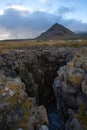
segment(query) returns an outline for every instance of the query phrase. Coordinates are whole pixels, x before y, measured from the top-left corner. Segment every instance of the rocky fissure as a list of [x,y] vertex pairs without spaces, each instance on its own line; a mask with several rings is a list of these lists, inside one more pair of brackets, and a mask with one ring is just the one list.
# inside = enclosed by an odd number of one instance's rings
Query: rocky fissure
[[[39,104],[44,104],[45,106],[44,100],[45,102],[45,96],[44,97],[43,92],[46,92],[49,93],[44,95],[49,95],[51,94],[53,95],[53,90],[51,90],[49,89],[52,89],[52,85],[56,76],[57,76],[57,69],[66,64],[68,60],[70,60],[71,59],[73,55],[72,52],[73,52],[71,48],[66,49],[62,48],[60,49],[49,47],[51,48],[47,47],[49,48],[40,48],[28,50],[24,50],[20,51],[21,50],[12,51],[8,54],[3,54],[1,55],[2,61],[2,63],[0,67],[3,72],[6,76],[9,76],[14,77],[19,76],[23,82],[24,82],[26,86],[26,90],[29,96],[33,97],[37,96],[37,93],[39,93],[34,91],[40,91],[39,94],[39,98],[41,96],[40,100],[43,100],[39,102],[41,103]],[[54,97],[53,96],[49,96],[47,99],[50,97]],[[38,86],[39,88],[39,89],[37,88]],[[49,91],[47,92],[47,90],[49,90]],[[38,90],[33,90],[36,89]]]
[[[38,48],[34,48],[19,50],[12,50],[7,54],[0,54],[0,68],[1,72],[0,77],[0,91],[1,89],[0,96],[0,110],[2,114],[1,113],[0,118],[1,118],[0,125],[4,119],[5,121],[6,126],[10,129],[17,130],[44,130],[44,128],[47,130],[47,126],[49,126],[49,130],[58,129],[62,130],[66,129],[67,130],[71,130],[71,121],[78,118],[82,124],[81,117],[82,111],[86,112],[87,99],[86,86],[87,85],[86,80],[86,71],[87,73],[86,66],[86,49],[83,48],[78,49],[66,47],[67,48],[47,47],[36,47]],[[81,126],[77,122],[78,126],[77,126],[80,130]],[[73,114],[71,114],[75,112],[78,114]],[[75,119],[74,115],[77,117]],[[76,122],[78,120],[74,121],[76,124]],[[4,99],[4,103],[3,101],[2,99]],[[48,112],[48,116],[47,118],[47,114]],[[0,130],[4,129],[0,128]],[[4,112],[3,110],[4,107]],[[69,115],[70,112],[70,117]],[[73,122],[72,124],[73,127]]]

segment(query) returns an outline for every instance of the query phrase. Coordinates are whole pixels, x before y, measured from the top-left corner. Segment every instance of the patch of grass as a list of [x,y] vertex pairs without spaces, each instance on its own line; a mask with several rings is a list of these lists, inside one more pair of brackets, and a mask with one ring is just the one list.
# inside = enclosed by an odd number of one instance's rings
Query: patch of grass
[[9,50],[14,49],[20,49],[32,46],[49,46],[64,47],[78,47],[87,46],[87,40],[75,40],[71,39],[73,40],[61,40],[47,41],[33,41],[25,40],[21,41],[23,40],[17,40],[19,41],[15,40],[11,41],[13,40],[9,41],[11,40],[7,41],[0,41],[0,52],[3,53],[8,53]]

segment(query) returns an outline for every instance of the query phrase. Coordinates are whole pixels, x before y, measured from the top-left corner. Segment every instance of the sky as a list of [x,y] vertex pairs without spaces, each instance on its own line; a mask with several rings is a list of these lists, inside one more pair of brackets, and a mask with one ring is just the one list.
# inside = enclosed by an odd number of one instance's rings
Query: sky
[[76,33],[83,32],[87,32],[87,0],[0,0],[0,40],[7,39],[19,39],[34,38],[36,37],[53,25],[53,24],[58,23],[68,28],[74,32]]

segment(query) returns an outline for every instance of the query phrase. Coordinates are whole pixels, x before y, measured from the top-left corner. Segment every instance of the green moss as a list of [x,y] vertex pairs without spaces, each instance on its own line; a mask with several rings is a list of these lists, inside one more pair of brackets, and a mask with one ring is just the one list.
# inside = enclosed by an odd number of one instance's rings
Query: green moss
[[31,101],[27,99],[22,105],[23,111],[24,109],[24,114],[22,120],[19,122],[18,127],[20,127],[24,129],[25,130],[28,128],[28,125],[29,113],[30,115],[29,110],[31,105]]
[[81,103],[79,108],[79,112],[76,116],[79,121],[80,122],[84,129],[85,130],[87,130],[87,115],[85,113],[85,105],[82,103]]

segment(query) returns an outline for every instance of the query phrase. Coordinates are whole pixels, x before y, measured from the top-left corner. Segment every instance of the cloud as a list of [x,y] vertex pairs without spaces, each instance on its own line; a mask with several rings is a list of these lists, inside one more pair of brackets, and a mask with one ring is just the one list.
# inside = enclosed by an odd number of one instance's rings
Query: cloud
[[40,0],[40,2],[44,3],[48,1],[49,0]]
[[[0,39],[18,38],[33,38],[37,36],[41,33],[45,31],[56,22],[58,22],[58,23],[63,25],[76,32],[83,31],[83,32],[87,30],[87,24],[85,23],[80,22],[82,21],[78,21],[74,19],[66,19],[59,15],[48,13],[44,11],[40,11],[32,12],[24,8],[19,8],[21,9],[10,7],[12,8],[6,8],[3,12],[3,14],[0,14]],[[68,9],[65,10],[68,11]]]
[[61,15],[63,15],[70,12],[72,12],[76,9],[69,7],[71,8],[67,7],[64,6],[58,9],[58,13]]
[[11,9],[9,8],[15,9],[21,11],[27,11],[32,12],[33,10],[33,9],[25,7],[26,6],[14,5],[13,4],[11,5],[6,7],[6,9]]

